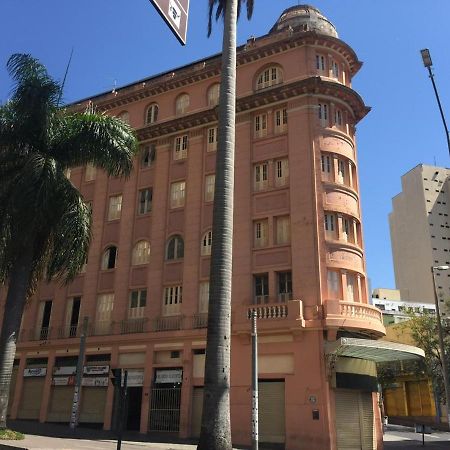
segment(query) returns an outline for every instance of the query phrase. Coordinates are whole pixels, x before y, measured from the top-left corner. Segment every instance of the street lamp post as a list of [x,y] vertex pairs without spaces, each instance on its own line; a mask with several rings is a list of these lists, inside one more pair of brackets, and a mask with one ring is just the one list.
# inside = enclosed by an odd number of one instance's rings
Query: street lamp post
[[434,78],[434,75],[432,71],[432,61],[429,49],[421,49],[421,53],[424,66],[428,69],[429,74],[435,94],[439,109],[444,127],[446,135],[448,150],[450,155],[450,138],[449,133],[444,114],[437,89]]
[[440,313],[440,309],[437,291],[436,287],[435,272],[436,270],[440,271],[449,270],[450,266],[432,266],[431,270],[433,282],[434,297],[435,301],[436,313],[438,330],[439,346],[439,350],[442,367],[442,372],[443,376],[445,393],[446,397],[447,413],[447,419],[449,428],[450,430],[450,395],[449,380],[447,360],[447,356],[445,350],[441,317]]

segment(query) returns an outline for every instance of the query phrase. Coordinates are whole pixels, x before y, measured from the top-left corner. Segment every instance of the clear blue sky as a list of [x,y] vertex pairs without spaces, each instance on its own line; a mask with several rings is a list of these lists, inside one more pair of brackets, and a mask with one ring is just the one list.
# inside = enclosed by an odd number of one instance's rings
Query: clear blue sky
[[[419,49],[427,47],[431,50],[438,85],[445,110],[450,114],[450,86],[445,81],[450,79],[450,61],[448,50],[450,43],[450,0],[315,0],[312,4],[317,7],[335,24],[341,38],[354,48],[364,65],[352,83],[373,111],[358,125],[357,133],[365,242],[369,276],[373,287],[394,287],[388,220],[392,197],[400,191],[400,176],[421,162],[449,167],[449,160],[444,133],[429,79],[420,59]],[[112,89],[115,83],[120,86],[219,52],[221,47],[221,28],[216,26],[210,39],[206,38],[207,0],[192,0],[187,47],[182,47],[169,31],[148,0],[0,0],[0,101],[5,102],[11,89],[11,83],[5,70],[6,61],[12,53],[27,52],[40,59],[55,78],[62,79],[70,52],[74,47],[74,54],[65,90],[65,101],[70,102]],[[255,13],[250,23],[243,16],[239,23],[238,43],[243,44],[250,35],[260,36],[267,33],[284,9],[299,3],[293,0],[255,0]]]

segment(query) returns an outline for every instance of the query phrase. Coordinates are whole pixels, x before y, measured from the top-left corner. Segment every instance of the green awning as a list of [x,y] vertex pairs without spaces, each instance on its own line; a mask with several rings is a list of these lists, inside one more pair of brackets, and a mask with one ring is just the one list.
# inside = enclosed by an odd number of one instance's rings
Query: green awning
[[410,360],[419,359],[424,357],[424,351],[418,347],[392,342],[381,340],[376,340],[352,338],[340,338],[336,342],[326,342],[326,354],[370,360],[377,363],[403,360]]

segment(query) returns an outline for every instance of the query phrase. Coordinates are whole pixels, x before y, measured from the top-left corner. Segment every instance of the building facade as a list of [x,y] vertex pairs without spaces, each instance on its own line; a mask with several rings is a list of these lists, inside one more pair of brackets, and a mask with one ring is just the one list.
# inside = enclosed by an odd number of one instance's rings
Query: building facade
[[[402,192],[392,199],[392,211],[389,216],[392,250],[395,274],[396,286],[401,292],[402,300],[434,303],[434,291],[431,270],[432,266],[450,265],[450,198],[449,194],[450,180],[450,169],[420,164],[402,176]],[[436,287],[444,310],[443,314],[449,313],[446,304],[450,297],[450,270],[445,271],[436,271]]]
[[[313,6],[296,6],[285,10],[267,35],[251,39],[238,49],[232,326],[231,413],[233,440],[237,445],[251,443],[251,355],[249,314],[256,309],[258,316],[259,338],[260,438],[262,442],[284,443],[286,449],[382,448],[382,438],[375,380],[375,362],[369,357],[337,356],[340,338],[379,338],[385,333],[380,310],[369,305],[361,219],[355,126],[369,111],[350,83],[362,65],[353,50],[338,37],[335,27]],[[76,168],[67,176],[93,207],[93,238],[86,267],[71,285],[41,284],[25,310],[16,357],[9,412],[11,418],[65,423],[69,420],[80,331],[85,316],[89,319],[80,409],[80,423],[98,424],[108,430],[114,426],[115,391],[108,374],[111,367],[129,369],[130,387],[127,427],[144,433],[156,431],[173,432],[182,437],[198,436],[200,425],[207,316],[215,160],[217,145],[217,114],[220,56],[215,56],[80,102],[73,108],[81,110],[92,102],[99,110],[122,118],[135,128],[142,148],[130,179],[109,178],[91,166]]]

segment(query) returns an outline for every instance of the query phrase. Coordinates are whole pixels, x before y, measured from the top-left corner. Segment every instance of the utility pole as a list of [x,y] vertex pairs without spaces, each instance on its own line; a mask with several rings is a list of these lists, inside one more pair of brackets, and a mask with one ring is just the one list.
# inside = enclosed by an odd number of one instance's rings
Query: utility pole
[[76,374],[76,378],[72,408],[72,411],[70,421],[70,428],[74,431],[78,423],[79,406],[80,394],[82,378],[84,361],[85,351],[85,345],[88,326],[88,317],[84,316],[81,334],[80,339],[80,347],[78,359],[77,364]]
[[127,409],[127,388],[128,370],[125,369],[123,379],[123,387],[121,384],[121,390],[120,401],[121,401],[119,409],[119,430],[116,450],[121,450],[122,439],[124,424],[125,417],[125,413]]
[[441,270],[449,270],[450,266],[437,266],[431,268],[433,283],[434,294],[436,313],[438,331],[439,345],[439,349],[444,385],[446,399],[447,413],[447,420],[450,431],[450,397],[449,378],[447,360],[447,356],[445,350],[444,342],[442,325],[440,313],[440,309],[438,297],[436,287],[435,270],[443,271]]
[[258,414],[258,359],[257,336],[257,312],[255,308],[251,313],[252,333],[251,332],[252,352],[252,450],[258,450],[259,443]]

